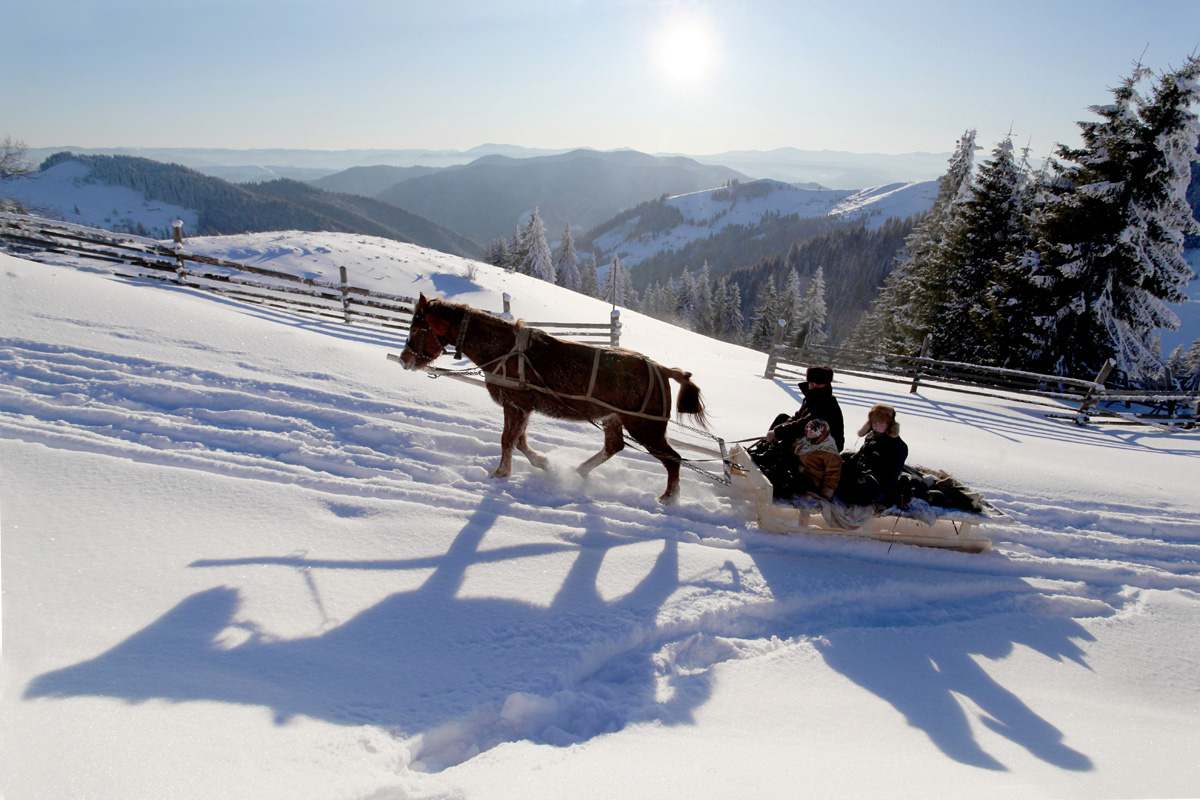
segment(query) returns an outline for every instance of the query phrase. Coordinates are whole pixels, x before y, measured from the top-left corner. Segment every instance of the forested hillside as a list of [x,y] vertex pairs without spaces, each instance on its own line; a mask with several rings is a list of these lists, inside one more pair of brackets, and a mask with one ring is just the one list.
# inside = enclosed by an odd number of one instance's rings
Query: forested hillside
[[[233,184],[178,165],[127,156],[82,156],[65,151],[45,159],[39,170],[42,174],[65,162],[77,162],[89,170],[87,181],[129,189],[155,201],[196,211],[196,228],[188,233],[211,235],[278,230],[340,231],[373,235],[417,244],[458,255],[478,257],[483,249],[471,239],[410,212],[369,198],[328,192],[296,181],[280,180],[256,184]],[[134,225],[115,223],[114,229],[132,228],[131,232],[162,236],[171,222],[166,220],[152,231],[142,223]],[[69,193],[58,199],[64,206],[70,203]]]

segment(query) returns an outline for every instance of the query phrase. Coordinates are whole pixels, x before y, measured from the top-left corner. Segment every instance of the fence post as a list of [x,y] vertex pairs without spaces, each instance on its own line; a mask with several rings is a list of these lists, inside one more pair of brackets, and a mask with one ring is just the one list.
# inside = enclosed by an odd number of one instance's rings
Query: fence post
[[774,380],[778,357],[777,352],[782,343],[783,338],[788,324],[783,319],[776,321],[778,322],[768,354],[768,358],[766,370],[764,374],[765,379]]
[[1088,410],[1095,402],[1095,396],[1097,389],[1103,389],[1104,384],[1117,363],[1110,357],[1099,370],[1094,381],[1094,386],[1089,388],[1082,401],[1078,412],[1081,417],[1086,420]]
[[183,240],[183,223],[182,219],[176,219],[172,224],[174,249],[176,253],[176,271],[175,282],[182,284],[185,282],[185,264],[182,256]]
[[[923,341],[922,347],[919,359],[929,359],[932,345],[932,333],[927,333]],[[910,389],[910,393],[917,393],[919,380],[921,376],[921,366],[918,362]]]
[[351,314],[350,309],[348,283],[348,275],[346,266],[340,266],[339,269],[341,288],[341,299],[345,323],[349,324]]
[[620,339],[620,331],[622,326],[620,320],[620,310],[615,308],[611,311],[610,320],[610,343],[612,347],[619,347]]
[[511,298],[508,293],[502,293],[503,312],[503,316],[507,319],[511,320],[512,316],[510,310]]

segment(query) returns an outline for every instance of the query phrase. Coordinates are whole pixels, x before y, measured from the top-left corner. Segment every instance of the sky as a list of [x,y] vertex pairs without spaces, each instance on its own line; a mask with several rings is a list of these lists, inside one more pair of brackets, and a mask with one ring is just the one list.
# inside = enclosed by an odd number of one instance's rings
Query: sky
[[1078,125],[1138,61],[1161,73],[1200,49],[1200,4],[1192,0],[1012,0],[889,2],[566,0],[459,1],[324,0],[44,0],[7,7],[0,69],[11,78],[0,85],[0,132],[33,147],[179,147],[341,149],[468,149],[486,142],[555,149],[580,147],[702,154],[787,147],[880,153],[949,152],[965,129],[975,128],[985,149],[1008,134],[1037,154],[1049,154],[1056,142],[1078,143]]

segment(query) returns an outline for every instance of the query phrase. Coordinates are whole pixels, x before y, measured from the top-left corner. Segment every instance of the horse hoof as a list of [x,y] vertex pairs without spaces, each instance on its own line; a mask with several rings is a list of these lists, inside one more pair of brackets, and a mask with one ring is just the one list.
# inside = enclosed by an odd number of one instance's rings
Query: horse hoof
[[677,503],[679,498],[678,492],[674,494],[666,494],[662,495],[658,498],[660,503],[664,505],[673,505]]
[[511,470],[503,470],[500,468],[498,468],[491,473],[491,477],[496,478],[508,478],[511,474]]

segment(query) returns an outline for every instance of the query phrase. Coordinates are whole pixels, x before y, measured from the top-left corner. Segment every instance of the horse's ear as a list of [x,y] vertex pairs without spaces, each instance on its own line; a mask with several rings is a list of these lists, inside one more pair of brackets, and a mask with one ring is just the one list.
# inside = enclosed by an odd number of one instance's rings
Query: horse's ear
[[414,309],[414,313],[420,313],[424,311],[428,303],[427,299],[423,293],[419,293],[419,299]]

